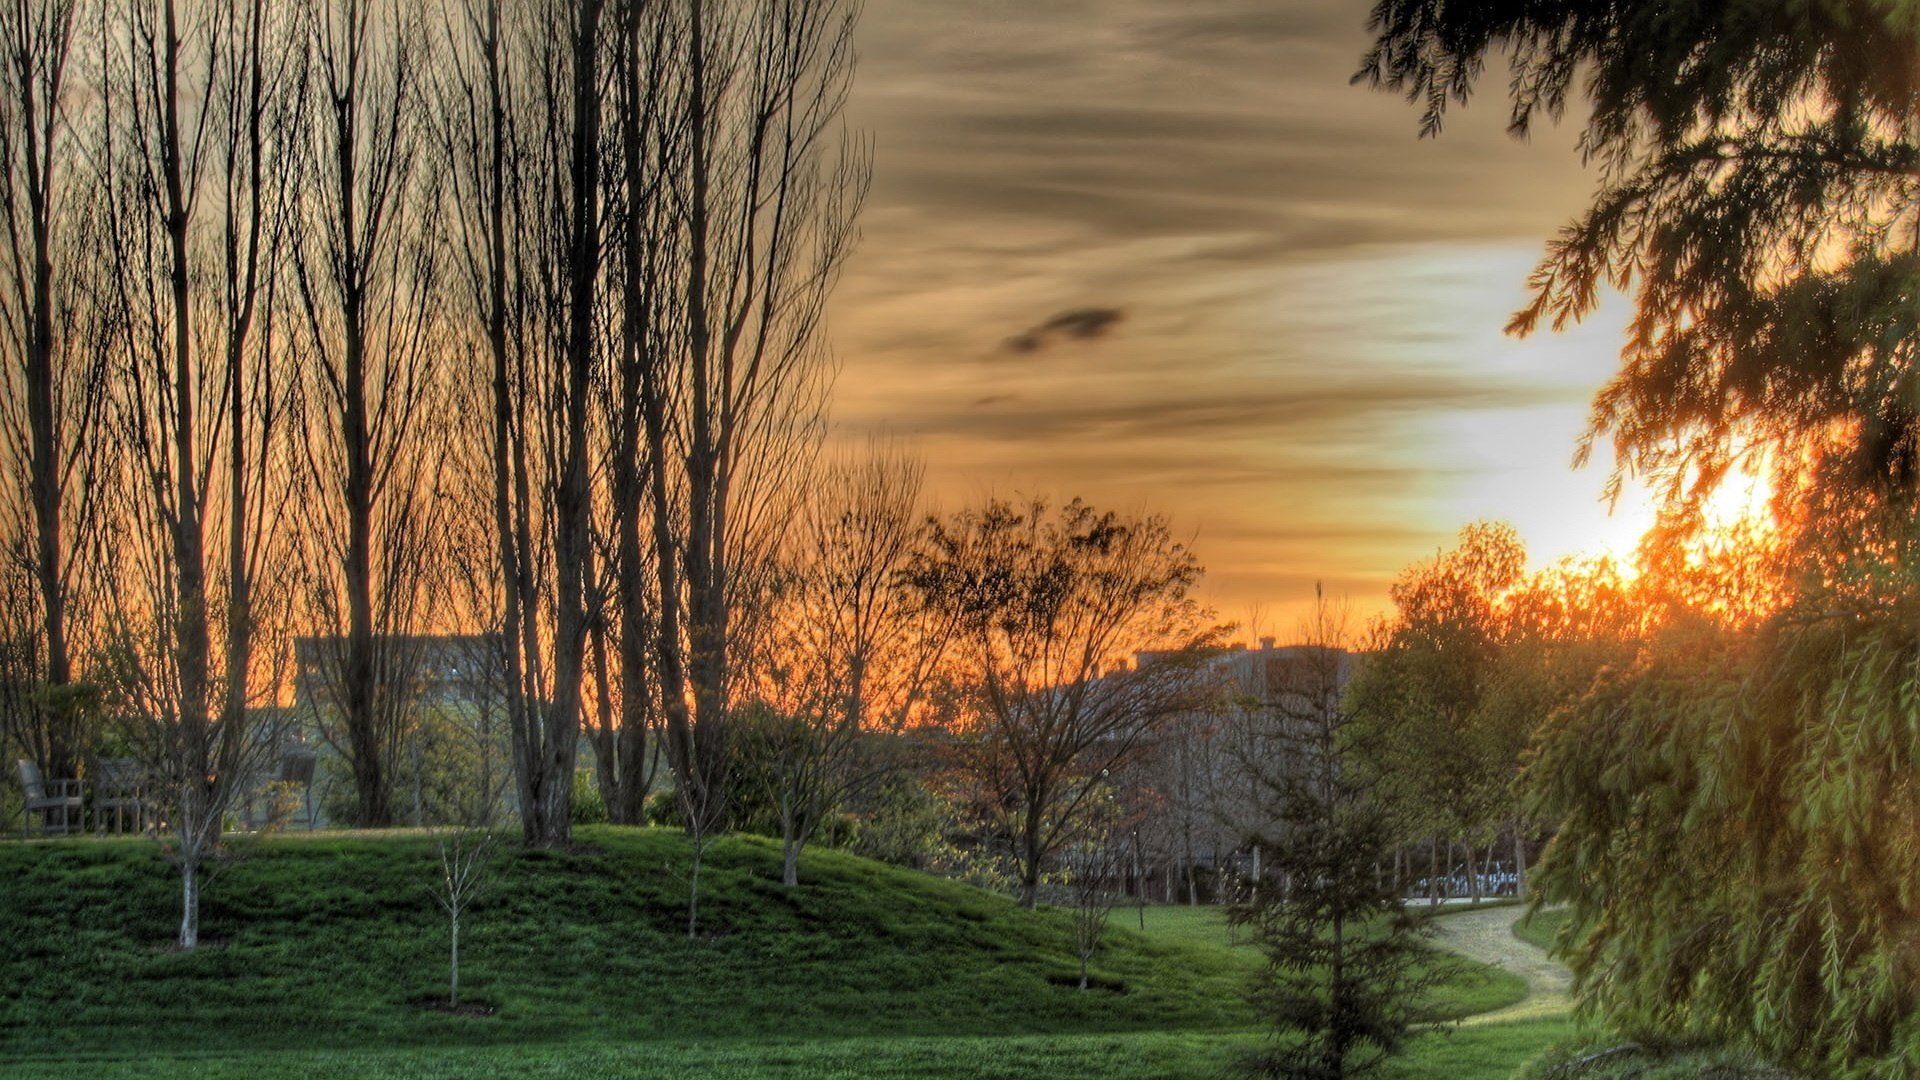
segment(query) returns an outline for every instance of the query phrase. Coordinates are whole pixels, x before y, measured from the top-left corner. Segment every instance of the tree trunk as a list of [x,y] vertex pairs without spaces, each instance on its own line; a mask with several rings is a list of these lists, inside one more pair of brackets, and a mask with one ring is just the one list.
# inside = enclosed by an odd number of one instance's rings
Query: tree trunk
[[798,885],[798,867],[801,848],[799,842],[794,838],[790,836],[783,839],[783,886],[794,887]]
[[451,914],[450,921],[450,992],[449,1003],[453,1006],[459,1006],[459,946],[460,924],[458,912],[456,908]]
[[182,917],[179,930],[178,947],[183,950],[191,950],[198,946],[198,915],[199,893],[196,862],[184,858],[181,865],[182,883]]
[[693,844],[693,858],[689,876],[688,939],[698,939],[698,912],[700,892],[699,880],[704,846],[703,837],[696,837]]
[[1465,860],[1469,896],[1471,904],[1478,905],[1483,899],[1475,848],[1469,840],[1462,844]]
[[1517,819],[1513,824],[1513,843],[1515,874],[1515,897],[1523,901],[1526,899],[1527,869],[1526,842],[1522,825]]

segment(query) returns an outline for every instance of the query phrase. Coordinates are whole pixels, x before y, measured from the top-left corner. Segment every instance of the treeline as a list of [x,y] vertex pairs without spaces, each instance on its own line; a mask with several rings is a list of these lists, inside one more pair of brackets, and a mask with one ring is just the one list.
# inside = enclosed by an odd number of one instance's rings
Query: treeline
[[868,148],[839,119],[853,71],[854,5],[828,0],[672,4],[593,0],[448,0],[444,3],[34,0],[0,10],[0,242],[9,740],[54,776],[74,775],[87,716],[103,715],[161,778],[187,898],[182,944],[194,942],[195,876],[263,745],[261,717],[287,684],[291,636],[315,633],[330,642],[325,736],[351,766],[359,825],[393,821],[393,774],[410,708],[407,635],[485,627],[501,642],[513,772],[527,842],[565,845],[580,731],[591,731],[617,818],[632,819],[650,783],[634,731],[658,727],[690,820],[719,814],[724,714],[767,628],[752,616],[781,584],[786,524],[806,499],[831,379],[823,312],[867,186]]

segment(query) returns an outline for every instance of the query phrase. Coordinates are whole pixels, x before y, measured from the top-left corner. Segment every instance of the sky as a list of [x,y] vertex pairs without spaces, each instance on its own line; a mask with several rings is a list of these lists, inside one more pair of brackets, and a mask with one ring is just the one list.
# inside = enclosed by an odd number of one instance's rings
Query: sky
[[1501,333],[1549,236],[1584,206],[1595,178],[1582,168],[1570,126],[1510,138],[1499,71],[1488,73],[1489,96],[1452,116],[1440,138],[1418,139],[1418,110],[1394,95],[1348,84],[1369,41],[1363,0],[868,0],[859,33],[860,65],[847,116],[874,141],[874,176],[861,236],[833,301],[836,434],[849,439],[880,431],[909,439],[927,459],[930,497],[946,511],[996,495],[1081,496],[1098,506],[1168,515],[1208,568],[1201,598],[1249,631],[1289,636],[1318,581],[1362,617],[1385,609],[1388,584],[1404,566],[1448,546],[1461,525],[1480,518],[1512,521],[1539,565],[1570,553],[1630,547],[1647,514],[1632,493],[1612,515],[1601,498],[1611,452],[1577,473],[1570,466],[1592,394],[1615,368],[1628,305],[1618,296],[1572,332],[1515,340]]

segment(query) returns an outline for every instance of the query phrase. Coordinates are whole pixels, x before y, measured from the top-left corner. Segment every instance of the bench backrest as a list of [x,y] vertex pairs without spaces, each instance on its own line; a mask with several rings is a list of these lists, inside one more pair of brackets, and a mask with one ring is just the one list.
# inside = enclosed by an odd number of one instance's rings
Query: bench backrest
[[17,769],[22,787],[29,800],[41,800],[46,798],[44,783],[36,763],[26,759],[19,759],[17,763]]
[[131,793],[140,787],[141,771],[139,763],[133,759],[103,759],[96,762],[94,768],[95,786],[101,792],[117,795]]

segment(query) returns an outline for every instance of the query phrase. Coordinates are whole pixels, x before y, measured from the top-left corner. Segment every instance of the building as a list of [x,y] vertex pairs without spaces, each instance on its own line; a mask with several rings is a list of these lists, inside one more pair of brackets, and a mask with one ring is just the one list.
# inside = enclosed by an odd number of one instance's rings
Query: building
[[[415,700],[422,704],[478,704],[499,702],[505,687],[506,671],[503,644],[498,634],[470,635],[382,635],[375,638],[375,663],[381,684],[406,684]],[[335,703],[338,699],[337,687],[347,644],[344,635],[295,637],[294,699],[297,706]]]

